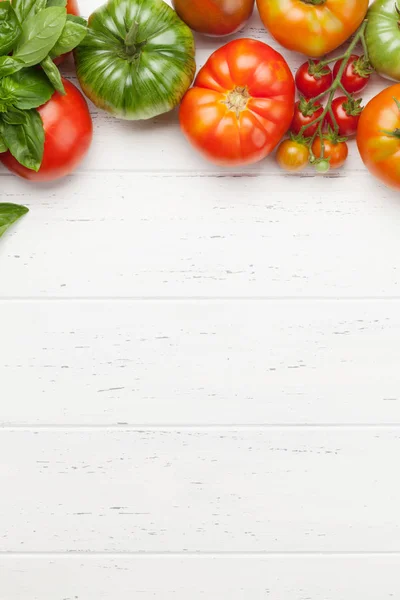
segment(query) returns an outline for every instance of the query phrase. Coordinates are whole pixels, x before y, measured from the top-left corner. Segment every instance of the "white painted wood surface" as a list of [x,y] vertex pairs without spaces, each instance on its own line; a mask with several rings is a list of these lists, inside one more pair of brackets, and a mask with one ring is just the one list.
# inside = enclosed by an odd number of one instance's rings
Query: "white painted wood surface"
[[[0,353],[0,600],[127,600],[131,598],[237,600],[381,600],[400,597],[400,486],[397,475],[400,446],[399,302],[400,198],[370,178],[362,166],[353,142],[347,168],[322,179],[310,170],[301,177],[280,173],[272,159],[234,172],[206,164],[188,145],[180,133],[176,112],[144,124],[119,123],[91,106],[96,131],[92,152],[76,174],[57,184],[32,186],[0,170],[0,199],[27,204],[32,211],[0,242],[0,302],[2,319]],[[275,46],[255,14],[244,34]],[[197,61],[199,67],[221,42],[198,37]],[[304,59],[281,49],[294,71]],[[375,77],[365,97],[370,98],[386,84]],[[82,12],[88,15],[100,1],[80,0]],[[76,82],[70,67],[66,75]]]

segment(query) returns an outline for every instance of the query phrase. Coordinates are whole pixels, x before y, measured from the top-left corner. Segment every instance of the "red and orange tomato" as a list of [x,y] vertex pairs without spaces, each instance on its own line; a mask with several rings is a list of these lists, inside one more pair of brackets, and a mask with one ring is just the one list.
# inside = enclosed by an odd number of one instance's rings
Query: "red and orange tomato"
[[293,76],[285,60],[280,54],[264,43],[249,39],[239,39],[225,45],[212,54],[197,76],[193,87],[184,96],[180,110],[180,121],[182,130],[192,145],[196,148],[208,159],[216,164],[230,166],[254,163],[266,157],[277,145],[289,127],[293,116],[295,88]]
[[173,6],[182,20],[194,30],[207,35],[216,36],[222,36],[229,35],[239,30],[246,22],[250,17],[254,8],[254,0],[173,0]]

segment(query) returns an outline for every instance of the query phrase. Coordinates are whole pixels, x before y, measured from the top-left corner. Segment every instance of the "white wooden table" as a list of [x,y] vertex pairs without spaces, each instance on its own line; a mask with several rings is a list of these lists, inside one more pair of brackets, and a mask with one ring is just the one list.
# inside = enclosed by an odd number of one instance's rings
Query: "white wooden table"
[[[353,142],[347,168],[323,178],[310,171],[299,177],[282,174],[272,159],[231,173],[206,163],[189,147],[179,130],[176,113],[138,124],[117,121],[92,107],[95,135],[92,153],[76,174],[57,184],[33,186],[0,170],[1,200],[26,204],[32,210],[0,243],[1,311],[0,378],[1,387],[0,474],[0,600],[209,600],[383,600],[400,597],[400,368],[400,196],[374,181],[362,166]],[[244,34],[276,46],[255,15]],[[197,65],[202,65],[219,42],[198,38]],[[99,0],[81,0],[82,13],[89,14]],[[294,70],[304,59],[283,51]],[[365,97],[371,97],[384,85],[377,77]]]

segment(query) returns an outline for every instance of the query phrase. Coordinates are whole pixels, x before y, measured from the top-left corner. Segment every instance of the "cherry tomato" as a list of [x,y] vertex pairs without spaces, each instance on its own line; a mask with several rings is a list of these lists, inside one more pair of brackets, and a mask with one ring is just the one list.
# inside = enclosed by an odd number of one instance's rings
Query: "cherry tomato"
[[[339,127],[339,135],[348,137],[356,134],[359,120],[362,110],[363,110],[360,104],[361,100],[355,100],[351,101],[345,95],[334,99],[332,103],[332,111],[337,123]],[[334,123],[329,112],[326,117],[326,121],[333,130],[334,128]]]
[[[299,134],[303,126],[309,125],[323,113],[323,108],[320,103],[313,104],[303,97],[301,100],[297,101],[295,105],[294,114],[290,129],[294,134]],[[310,137],[314,134],[318,127],[318,123],[309,126],[302,132],[305,136]]]
[[357,144],[363,162],[372,174],[390,187],[400,190],[400,171],[399,167],[400,155],[400,83],[385,89],[371,100],[364,109],[361,115],[357,135]]
[[42,164],[38,172],[28,169],[20,164],[9,152],[0,154],[0,161],[11,171],[24,178],[34,181],[48,181],[57,179],[69,174],[75,169],[85,156],[90,146],[92,139],[92,122],[86,101],[81,93],[71,82],[62,79],[66,93],[65,97],[56,91],[50,100],[38,109],[40,115],[42,119],[45,133],[45,143]]
[[285,140],[279,145],[276,156],[277,161],[280,167],[285,170],[291,172],[297,172],[302,170],[307,166],[309,157],[309,149],[304,143],[291,139]]
[[239,30],[246,22],[250,17],[254,8],[254,0],[173,0],[173,6],[182,20],[194,30],[207,35],[216,36],[220,36],[229,35]]
[[[351,55],[343,73],[341,80],[343,87],[350,93],[357,93],[363,90],[369,82],[372,69],[369,63],[364,56]],[[333,73],[334,79],[337,76],[343,61],[341,60],[335,63]]]
[[[324,138],[324,158],[329,160],[329,165],[331,169],[336,169],[340,168],[344,164],[347,159],[348,155],[348,147],[345,141],[339,141],[335,142]],[[315,140],[312,146],[312,151],[318,160],[321,155],[321,151],[322,147],[319,135]],[[321,163],[324,161],[320,161]]]
[[79,16],[80,13],[79,12],[78,4],[77,0],[67,0],[67,13],[72,15]]
[[264,25],[281,45],[290,50],[296,51],[312,57],[320,57],[334,50],[346,41],[357,29],[363,21],[368,9],[369,0],[257,0],[259,12]]
[[241,165],[253,163],[266,157],[276,146],[288,129],[293,115],[295,88],[293,76],[284,58],[269,46],[259,41],[244,38],[230,42],[213,53],[198,74],[193,87],[184,96],[180,109],[180,122],[182,130],[188,139],[206,158],[219,165]]
[[329,66],[319,67],[320,61],[310,61],[303,63],[297,71],[295,80],[297,88],[301,95],[308,98],[313,98],[328,90],[332,84],[333,79],[331,70]]

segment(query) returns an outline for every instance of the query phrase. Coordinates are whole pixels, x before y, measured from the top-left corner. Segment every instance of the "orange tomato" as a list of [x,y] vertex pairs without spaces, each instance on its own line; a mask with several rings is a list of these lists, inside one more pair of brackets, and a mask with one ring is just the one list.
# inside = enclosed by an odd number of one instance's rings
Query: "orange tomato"
[[308,165],[309,159],[309,150],[306,145],[295,140],[287,139],[280,144],[277,151],[276,158],[279,165],[283,170],[290,172],[298,172],[304,169]]
[[209,160],[220,165],[243,165],[259,161],[268,155],[276,146],[288,129],[293,115],[295,89],[293,76],[284,58],[277,52],[262,42],[244,38],[230,42],[213,53],[199,73],[192,88],[184,96],[180,110],[180,121],[182,130],[191,143]]
[[354,33],[364,20],[369,4],[369,0],[317,0],[313,2],[309,0],[257,0],[258,7],[261,18],[265,26],[280,44],[286,48],[299,52],[312,57],[320,57],[334,50],[343,43]]
[[218,36],[222,36],[231,34],[241,28],[250,17],[254,8],[254,0],[173,0],[173,5],[176,11],[182,20],[194,30],[207,35]]
[[357,136],[358,148],[363,162],[372,174],[390,187],[399,190],[400,186],[400,84],[396,84],[384,90],[372,99],[363,110],[359,122]]
[[[346,142],[342,141],[334,142],[328,139],[324,139],[324,157],[329,161],[329,165],[331,169],[337,169],[343,166],[348,156],[348,147]],[[312,151],[316,158],[318,159],[321,155],[322,146],[320,137],[317,137],[313,143],[312,147]]]

